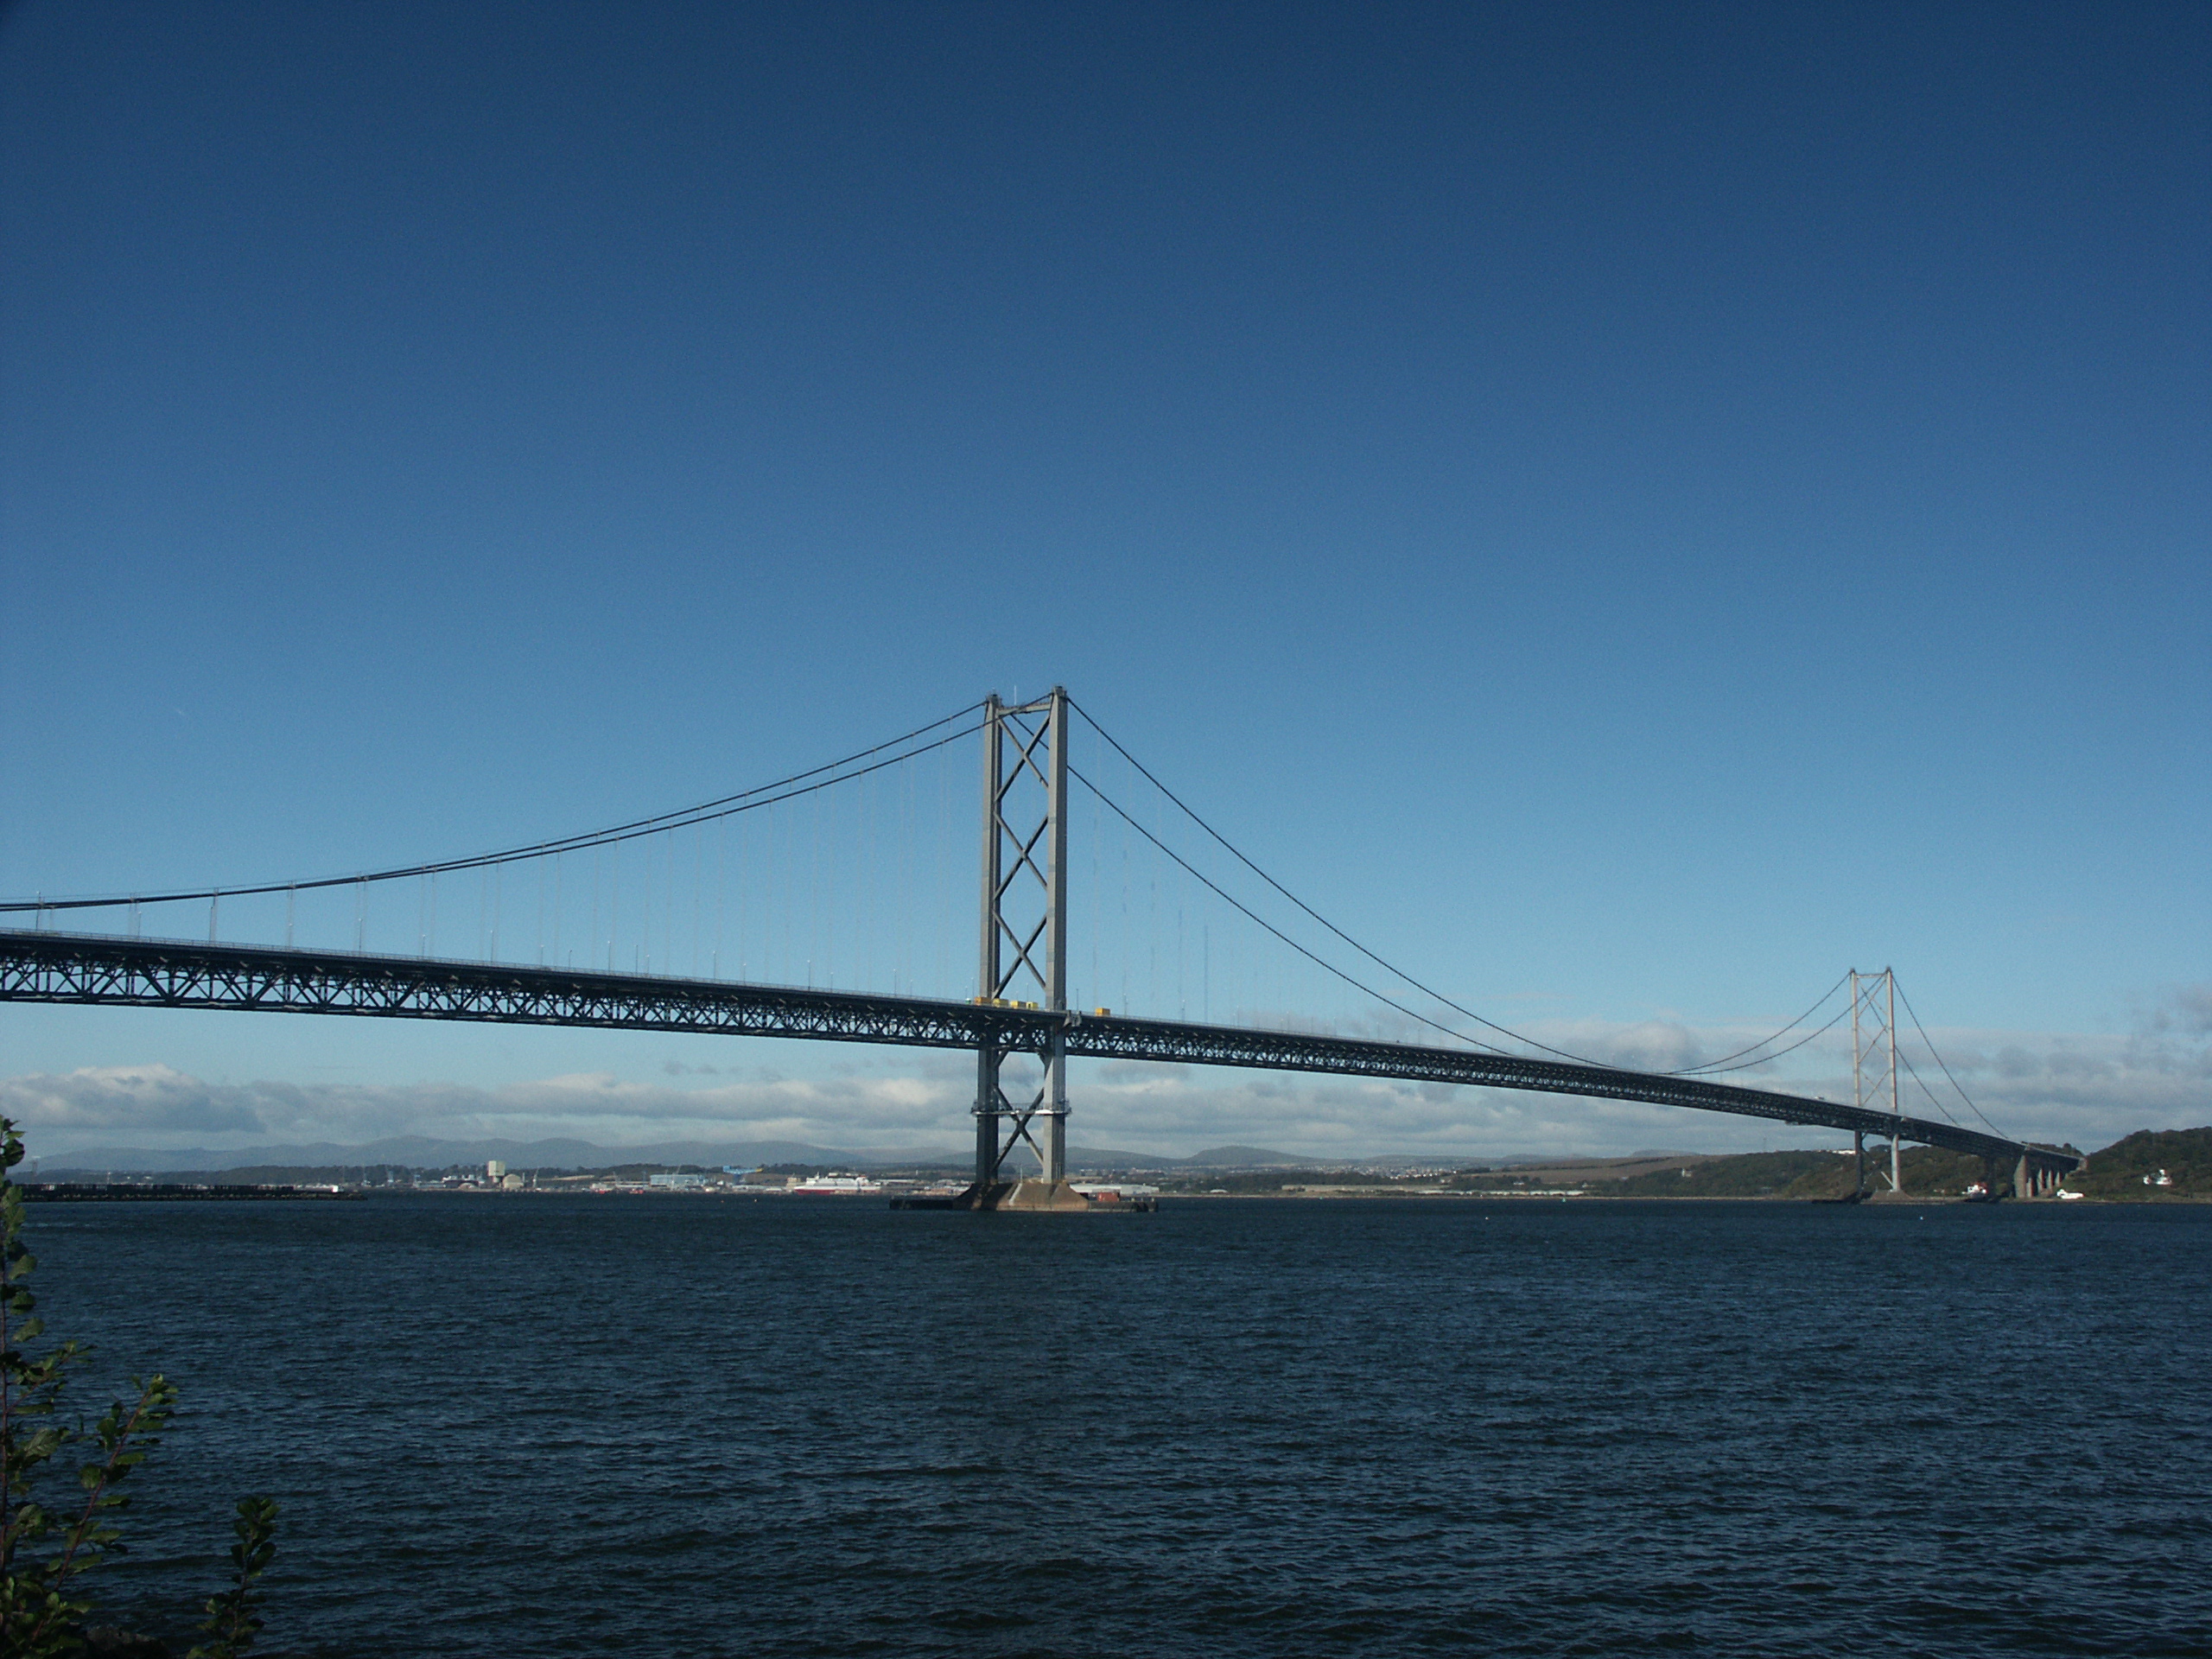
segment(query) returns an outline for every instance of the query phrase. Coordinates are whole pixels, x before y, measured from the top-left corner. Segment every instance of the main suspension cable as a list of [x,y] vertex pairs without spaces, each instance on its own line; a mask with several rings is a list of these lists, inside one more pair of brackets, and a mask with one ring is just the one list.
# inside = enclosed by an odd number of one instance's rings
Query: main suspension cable
[[[1754,1059],[1742,1061],[1735,1065],[1698,1068],[1698,1074],[1704,1075],[1747,1069],[1780,1058],[1808,1045],[1840,1024],[1851,1012],[1847,1005],[1829,1020],[1825,1025],[1784,1048]],[[1686,1071],[1667,1075],[1689,1076]]]
[[1221,887],[1173,850],[1071,763],[1067,772],[1147,841],[1196,880],[1270,935],[1338,979],[1421,1024],[1481,1049],[1511,1058],[1508,1052],[1471,1038],[1411,1008],[1345,972],[1276,928]]
[[1904,1068],[1934,1109],[1937,1110],[1948,1122],[1963,1128],[1954,1112],[1934,1095],[1910,1061],[1901,1051],[1897,1058]]
[[[1618,1069],[1601,1061],[1560,1049],[1524,1035],[1497,1023],[1459,1004],[1400,969],[1352,938],[1289,891],[1243,853],[1179,797],[1131,754],[1085,709],[1071,697],[1069,702],[1100,736],[1164,796],[1218,844],[1279,894],[1340,940],[1376,965],[1440,1004],[1489,1029],[1516,1041],[1575,1063],[1603,1066],[1608,1069]],[[1325,967],[1330,965],[1318,957],[1291,941],[1271,926],[1268,929],[1309,957]],[[1362,985],[1363,989],[1396,1007],[1402,1006]],[[1359,982],[1332,967],[1329,970],[1357,986]],[[1442,1030],[1451,1029],[1425,1019],[1423,1022]],[[1462,1040],[1476,1040],[1462,1036]],[[1480,1044],[1486,1048],[1491,1045]],[[1184,862],[1177,857],[1176,862]]]
[[[1489,1029],[1513,1040],[1575,1063],[1618,1069],[1609,1063],[1555,1047],[1499,1024],[1459,1003],[1430,987],[1355,939],[1288,890],[1230,841],[1179,798],[1112,736],[1089,711],[1071,697],[1068,701],[1090,726],[1114,750],[1207,835],[1271,888],[1313,920],[1377,966],[1440,1004]],[[1690,1076],[1708,1071],[1744,1069],[1725,1064],[1777,1039],[1812,1014],[1834,994],[1836,987],[1832,987],[1806,1013],[1761,1042],[1720,1060],[1663,1075]],[[1402,1008],[1402,1005],[1362,985],[1362,989],[1395,1007]],[[1325,967],[1330,966],[1304,947],[1294,944],[1294,948]],[[1357,986],[1359,982],[1331,966],[1329,970]],[[1424,1019],[1424,1022],[1440,1030],[1450,1030],[1434,1021]],[[1293,943],[1270,925],[1268,930],[1287,943]],[[1468,1041],[1475,1040],[1455,1032],[1452,1034]],[[1491,1047],[1487,1044],[1478,1044],[1484,1047]]]
[[1770,1035],[1747,1047],[1714,1060],[1684,1069],[1670,1075],[1690,1076],[1707,1071],[1740,1069],[1760,1064],[1804,1045],[1801,1043],[1760,1059],[1745,1061],[1743,1065],[1730,1065],[1777,1040],[1808,1019],[1845,985],[1850,976],[1847,971],[1802,1014]]
[[[1897,993],[1929,1052],[1961,1099],[1993,1133],[2008,1140],[1967,1093],[1953,1074],[1929,1037],[1909,999],[1900,985]],[[1892,975],[1892,984],[1897,983]]]
[[[982,724],[967,725],[914,748],[903,747],[917,739],[970,715],[982,705],[977,702],[897,738],[833,761],[731,796],[599,830],[475,855],[385,870],[302,880],[162,893],[82,898],[0,900],[0,913],[103,908],[307,891],[435,875],[604,846],[773,805],[914,759],[982,730]],[[902,751],[853,771],[855,763],[893,749]]]

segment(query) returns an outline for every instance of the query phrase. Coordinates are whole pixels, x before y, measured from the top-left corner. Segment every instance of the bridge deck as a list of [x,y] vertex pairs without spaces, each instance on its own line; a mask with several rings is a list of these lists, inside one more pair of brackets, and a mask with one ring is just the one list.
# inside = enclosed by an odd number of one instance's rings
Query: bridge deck
[[0,929],[0,1001],[356,1015],[779,1037],[959,1049],[996,1044],[1010,1051],[1037,1052],[1065,1022],[1070,1056],[1198,1064],[1463,1084],[1666,1104],[1864,1133],[2065,1170],[2079,1166],[2077,1156],[1948,1124],[1885,1114],[1785,1093],[1660,1074],[1446,1048],[1159,1020],[1080,1015],[912,997],[499,964]]

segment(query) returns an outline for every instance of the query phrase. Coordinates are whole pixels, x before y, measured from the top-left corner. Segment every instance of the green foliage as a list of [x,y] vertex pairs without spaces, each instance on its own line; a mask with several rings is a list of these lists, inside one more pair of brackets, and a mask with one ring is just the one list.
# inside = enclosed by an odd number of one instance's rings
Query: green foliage
[[213,1640],[192,1647],[186,1659],[233,1659],[251,1647],[264,1622],[254,1605],[254,1592],[258,1579],[274,1556],[273,1532],[278,1507],[272,1498],[249,1497],[239,1500],[233,1528],[237,1541],[229,1553],[235,1575],[231,1587],[208,1600],[204,1608],[206,1618],[198,1628]]
[[[82,1576],[124,1550],[115,1519],[130,1501],[121,1487],[156,1446],[176,1408],[179,1390],[159,1374],[133,1380],[137,1399],[111,1404],[90,1429],[64,1421],[61,1407],[69,1375],[88,1358],[82,1344],[60,1341],[37,1353],[30,1349],[45,1333],[29,1281],[37,1262],[22,1241],[25,1218],[22,1191],[8,1173],[24,1159],[23,1143],[12,1122],[0,1117],[0,1653],[10,1659],[41,1659],[81,1651],[83,1621],[93,1605],[83,1594]],[[217,1646],[194,1650],[210,1659],[227,1659],[250,1643],[260,1622],[248,1605],[251,1585],[269,1562],[275,1505],[267,1499],[250,1499],[240,1505],[240,1544],[232,1554],[240,1575],[234,1588],[207,1605]],[[215,1624],[219,1603],[229,1619],[219,1632]],[[74,1482],[62,1478],[73,1464]]]
[[[2137,1132],[2091,1155],[2086,1174],[2069,1180],[2066,1185],[2094,1198],[2128,1201],[2212,1200],[2212,1127],[2183,1130]],[[2145,1182],[2147,1175],[2153,1183],[2162,1169],[2172,1184],[2164,1188]]]
[[[1797,1150],[1718,1157],[1624,1179],[1611,1190],[1624,1197],[1835,1198],[1852,1192],[1858,1175],[1853,1157],[1828,1151]],[[1904,1149],[1899,1169],[1906,1195],[1929,1198],[1964,1196],[1972,1185],[1986,1180],[1981,1158],[1937,1147],[1915,1147]],[[1867,1185],[1870,1192],[1886,1192],[1890,1154],[1886,1145],[1867,1147]],[[1997,1171],[2000,1191],[2008,1191],[2013,1169],[2006,1164]],[[1609,1190],[1592,1184],[1592,1192]]]
[[[1808,1181],[1823,1187],[1832,1177],[1841,1192],[1849,1192],[1851,1160],[1827,1152],[1802,1150],[1735,1155],[1690,1162],[1620,1180],[1613,1188],[1620,1196],[1677,1198],[1793,1196],[1798,1184]],[[1608,1190],[1593,1183],[1592,1192]]]

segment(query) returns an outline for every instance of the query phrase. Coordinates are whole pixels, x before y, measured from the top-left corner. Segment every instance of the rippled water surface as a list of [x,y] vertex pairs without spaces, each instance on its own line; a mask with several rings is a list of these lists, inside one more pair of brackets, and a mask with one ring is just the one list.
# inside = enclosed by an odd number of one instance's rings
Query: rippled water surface
[[135,1558],[105,1587],[147,1626],[213,1586],[232,1498],[269,1491],[285,1506],[267,1644],[299,1654],[1498,1654],[2206,1653],[2212,1630],[2212,1207],[1850,1208],[1785,1205],[1168,1200],[1156,1216],[1062,1217],[903,1214],[859,1200],[442,1197],[319,1204],[43,1206],[31,1223],[51,1324],[98,1342],[104,1377],[159,1366],[184,1385],[188,1414],[142,1478]]

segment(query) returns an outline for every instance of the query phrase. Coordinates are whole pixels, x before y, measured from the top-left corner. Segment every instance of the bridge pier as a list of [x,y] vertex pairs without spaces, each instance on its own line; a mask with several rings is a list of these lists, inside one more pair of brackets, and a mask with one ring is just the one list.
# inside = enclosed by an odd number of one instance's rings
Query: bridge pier
[[[1048,1184],[1064,1184],[1065,1179],[1065,1099],[1062,1094],[1057,1109],[1048,1109],[1039,1115],[1044,1130],[1039,1140],[1042,1168],[1041,1179]],[[1064,1057],[1056,1055],[1054,1064],[1056,1071],[1065,1065]]]
[[973,1110],[976,1131],[976,1185],[979,1191],[995,1182],[1001,1155],[998,1117],[995,1106],[999,1091],[995,1051],[987,1049],[979,1051],[977,1099]]

